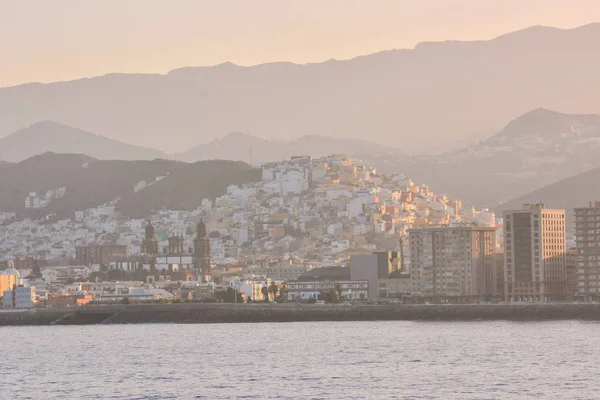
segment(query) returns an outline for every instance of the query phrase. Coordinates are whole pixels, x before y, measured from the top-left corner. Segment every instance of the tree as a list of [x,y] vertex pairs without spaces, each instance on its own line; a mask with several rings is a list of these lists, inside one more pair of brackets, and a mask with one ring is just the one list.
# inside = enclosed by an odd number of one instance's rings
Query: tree
[[341,283],[337,282],[335,285],[335,289],[337,293],[338,300],[341,300],[342,298],[343,287],[342,287]]
[[336,289],[335,288],[331,288],[329,291],[329,296],[328,296],[330,300],[329,302],[332,303],[337,303],[339,300],[338,293]]
[[279,287],[277,285],[274,281],[272,281],[268,288],[269,293],[271,293],[274,300],[277,295],[279,291]]
[[121,300],[121,304],[122,304],[126,305],[131,304],[131,299],[129,297],[125,297]]
[[265,286],[264,285],[261,289],[261,292],[263,296],[263,301],[268,302],[269,302],[269,289]]

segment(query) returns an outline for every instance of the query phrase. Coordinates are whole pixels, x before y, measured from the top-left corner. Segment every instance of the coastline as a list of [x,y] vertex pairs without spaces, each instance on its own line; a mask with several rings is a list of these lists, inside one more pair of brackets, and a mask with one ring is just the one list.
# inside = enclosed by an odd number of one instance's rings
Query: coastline
[[539,304],[433,305],[318,305],[296,304],[205,304],[192,303],[184,304],[120,305],[90,306],[73,309],[47,309],[16,311],[0,311],[0,326],[90,325],[97,324],[181,323],[249,323],[319,321],[467,321],[492,320],[529,321],[571,320],[600,321],[600,304],[583,304],[569,303]]

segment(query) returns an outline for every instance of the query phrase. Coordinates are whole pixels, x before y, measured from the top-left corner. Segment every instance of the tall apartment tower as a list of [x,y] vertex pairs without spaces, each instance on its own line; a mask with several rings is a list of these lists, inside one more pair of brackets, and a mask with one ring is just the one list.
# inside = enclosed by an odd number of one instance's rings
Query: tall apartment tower
[[594,301],[600,298],[600,202],[589,203],[589,207],[575,208],[575,237],[576,241],[575,256],[574,290],[576,298],[581,300]]
[[565,210],[555,209],[546,209],[543,204],[530,205],[526,203],[521,210],[504,211],[505,273],[505,301],[562,301],[567,300],[566,264],[566,227]]
[[491,301],[496,289],[496,266],[495,251],[496,233],[495,228],[487,227],[439,227],[434,228],[415,229],[409,230],[411,277],[411,295],[413,299],[419,302],[431,301],[436,302],[456,302]]

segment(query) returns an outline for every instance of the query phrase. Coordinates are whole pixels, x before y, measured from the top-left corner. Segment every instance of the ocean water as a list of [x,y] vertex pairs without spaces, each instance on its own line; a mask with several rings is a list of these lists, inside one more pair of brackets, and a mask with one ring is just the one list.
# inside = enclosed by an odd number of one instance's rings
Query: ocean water
[[529,399],[600,399],[600,324],[571,321],[526,323],[520,322],[431,323],[430,322],[342,322],[187,325],[166,324],[144,325],[22,327],[0,327],[0,399]]

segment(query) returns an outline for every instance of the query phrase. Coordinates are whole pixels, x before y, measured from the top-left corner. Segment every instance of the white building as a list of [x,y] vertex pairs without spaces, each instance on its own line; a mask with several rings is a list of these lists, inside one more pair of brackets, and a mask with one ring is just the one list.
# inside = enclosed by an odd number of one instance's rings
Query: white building
[[301,300],[308,300],[313,298],[318,301],[320,293],[335,289],[336,289],[336,285],[340,283],[342,290],[341,295],[341,299],[349,299],[353,300],[364,299],[368,299],[368,291],[369,283],[365,279],[364,281],[305,281],[307,282],[296,281],[288,283],[288,300],[292,301]]

